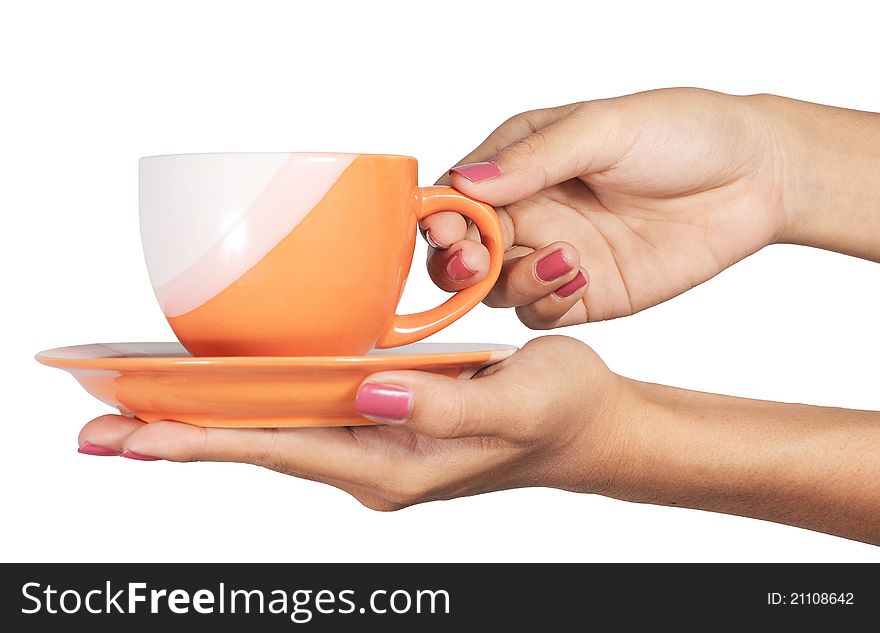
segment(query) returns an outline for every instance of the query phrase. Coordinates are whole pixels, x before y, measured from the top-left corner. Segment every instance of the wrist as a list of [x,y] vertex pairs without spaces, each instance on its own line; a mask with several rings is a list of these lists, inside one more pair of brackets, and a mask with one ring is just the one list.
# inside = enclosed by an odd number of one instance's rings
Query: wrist
[[733,424],[727,397],[625,379],[623,390],[630,394],[625,401],[629,402],[625,415],[626,439],[620,444],[626,448],[617,455],[617,467],[608,478],[608,489],[603,494],[630,501],[698,508],[714,507],[721,509],[725,502],[717,504],[718,496],[746,499],[754,486],[763,486],[756,473],[770,471],[762,455],[761,431]]
[[669,479],[671,466],[675,461],[675,452],[688,444],[690,440],[682,436],[680,420],[676,419],[675,413],[683,404],[680,397],[681,390],[659,385],[641,382],[621,377],[615,412],[615,439],[611,444],[616,448],[604,474],[603,487],[595,492],[625,500],[663,503],[668,496],[664,490],[665,482]]
[[880,258],[875,237],[880,229],[880,114],[831,107],[770,95],[748,97],[760,113],[767,132],[767,165],[774,173],[781,210],[778,242],[812,246],[871,259]]
[[670,388],[638,382],[609,372],[609,379],[602,388],[603,398],[600,404],[592,400],[580,413],[578,423],[582,431],[561,460],[555,462],[558,468],[551,479],[551,485],[558,488],[631,500],[642,500],[646,491],[654,487],[663,466],[673,419],[668,412],[668,404],[658,397],[656,391]]

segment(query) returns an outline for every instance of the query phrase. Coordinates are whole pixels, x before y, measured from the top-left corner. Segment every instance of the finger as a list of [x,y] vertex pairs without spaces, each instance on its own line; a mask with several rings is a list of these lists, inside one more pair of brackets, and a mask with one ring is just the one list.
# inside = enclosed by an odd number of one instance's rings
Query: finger
[[485,278],[489,268],[490,257],[487,248],[478,242],[463,240],[454,244],[446,250],[429,253],[428,262],[428,269],[429,275],[436,285],[447,292],[457,292],[473,285]]
[[[473,285],[485,278],[490,262],[488,251],[481,243],[478,228],[471,222],[465,222],[466,228],[461,239],[442,249],[430,247],[427,258],[427,266],[430,277],[438,287],[449,292],[456,292]],[[501,208],[496,210],[505,240],[505,249],[509,249],[515,240],[513,224],[505,208]],[[455,230],[455,236],[461,235],[459,226]],[[505,258],[509,255],[506,250]]]
[[451,184],[463,193],[494,206],[503,206],[526,198],[545,188],[581,175],[602,171],[619,161],[632,144],[631,131],[622,130],[612,112],[601,102],[593,102],[585,107],[505,147],[490,159],[457,166],[452,169]]
[[548,295],[534,302],[515,308],[519,319],[529,328],[539,330],[560,327],[562,319],[582,300],[588,291],[589,279],[586,269],[580,268],[576,275],[569,281]]
[[[189,431],[198,428],[178,423],[158,423],[161,437],[148,437],[144,434],[129,441],[129,436],[141,429],[151,428],[145,423],[136,419],[115,415],[106,415],[95,419],[85,425],[79,435],[80,452],[90,455],[121,455],[143,461],[153,461],[153,458],[174,461],[208,461],[213,457],[218,457],[217,461],[248,461],[244,459],[233,459],[233,453],[225,453],[222,458],[182,447],[188,454],[181,452],[173,454],[166,449],[169,441],[180,441],[181,437],[190,437]],[[386,510],[398,509],[402,506],[383,500],[373,494],[370,488],[355,485],[348,481],[336,478],[321,476],[313,472],[294,472],[287,459],[271,459],[271,465],[284,472],[333,486],[355,497],[367,506],[375,509]],[[169,433],[169,424],[174,424],[173,435]],[[184,431],[187,435],[177,435],[178,430]],[[125,447],[126,445],[136,447],[137,451]],[[230,431],[237,433],[238,429]]]
[[[420,224],[420,229],[423,237],[433,250],[448,250],[452,244],[465,239],[477,242],[481,241],[479,231],[475,224],[457,213],[453,212],[442,212],[426,217]],[[504,241],[504,248],[509,249],[515,242],[515,228],[509,214],[505,208],[501,207],[495,210],[501,225]]]
[[451,245],[464,239],[468,229],[468,224],[463,216],[454,212],[440,212],[424,218],[420,223],[423,236],[431,248],[443,250],[448,249]]
[[130,453],[140,456],[179,462],[213,461],[249,463],[297,476],[321,481],[342,482],[356,486],[371,486],[376,484],[376,478],[384,476],[386,459],[381,453],[363,450],[346,427],[326,428],[294,428],[240,429],[204,428],[176,422],[162,421],[144,425],[129,435],[123,445],[123,455]]
[[499,382],[494,375],[472,380],[459,379],[420,371],[400,371],[396,372],[383,372],[370,376],[359,388],[355,406],[361,415],[378,422],[400,426],[415,433],[438,438],[449,438],[497,435],[504,431],[505,423],[515,416],[516,403],[505,396],[504,382]]
[[79,452],[90,455],[105,456],[118,455],[122,452],[125,439],[135,431],[144,426],[144,422],[119,415],[105,415],[94,419],[86,424],[81,430],[78,438]]
[[499,279],[484,301],[492,307],[515,307],[531,304],[549,295],[562,286],[573,280],[577,274],[580,264],[579,252],[571,245],[565,242],[556,242],[522,257],[505,261]]
[[[470,153],[459,161],[456,166],[466,164],[485,161],[496,155],[503,148],[562,118],[579,104],[569,104],[562,106],[530,111],[515,115],[504,122],[497,128],[476,148]],[[435,184],[446,185],[450,184],[450,175],[448,171]]]
[[[506,252],[516,244],[516,235],[515,226],[511,217],[507,209],[503,207],[496,207],[495,211],[502,229],[503,241],[503,247]],[[481,241],[481,238],[478,227],[472,222],[468,222],[468,227],[466,237],[474,241]]]

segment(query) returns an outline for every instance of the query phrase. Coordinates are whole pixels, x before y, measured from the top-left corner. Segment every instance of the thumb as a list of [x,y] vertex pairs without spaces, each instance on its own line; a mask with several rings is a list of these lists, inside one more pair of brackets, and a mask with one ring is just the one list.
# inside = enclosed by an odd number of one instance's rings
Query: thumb
[[459,165],[449,170],[452,186],[470,196],[496,207],[507,205],[525,199],[543,189],[581,175],[599,172],[615,164],[627,147],[616,121],[607,109],[594,102],[582,105],[580,109],[557,121],[501,149],[494,157],[484,162]]
[[357,393],[356,409],[359,414],[376,422],[407,428],[413,432],[438,438],[448,438],[497,435],[511,415],[502,392],[503,388],[488,377],[476,379],[460,379],[419,371],[396,371],[373,374],[362,383]]

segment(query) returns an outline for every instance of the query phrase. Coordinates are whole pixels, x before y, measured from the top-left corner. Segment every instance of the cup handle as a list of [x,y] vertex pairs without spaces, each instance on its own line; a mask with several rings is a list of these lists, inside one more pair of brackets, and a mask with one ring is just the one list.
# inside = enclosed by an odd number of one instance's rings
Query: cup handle
[[500,222],[494,210],[489,206],[466,196],[451,187],[435,186],[417,188],[417,217],[419,221],[433,214],[443,211],[455,211],[471,219],[478,228],[483,245],[488,249],[490,257],[489,271],[485,278],[474,285],[456,293],[441,305],[427,311],[404,315],[395,315],[389,327],[380,337],[375,347],[384,348],[401,346],[420,340],[451,324],[482,301],[498,279],[503,264],[504,239]]

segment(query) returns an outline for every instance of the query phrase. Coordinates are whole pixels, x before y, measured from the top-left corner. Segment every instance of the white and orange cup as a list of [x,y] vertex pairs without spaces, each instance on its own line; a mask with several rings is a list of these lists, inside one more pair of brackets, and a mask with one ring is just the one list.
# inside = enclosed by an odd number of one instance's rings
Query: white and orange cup
[[[495,210],[448,187],[417,187],[417,160],[407,156],[352,154],[292,153],[220,153],[157,156],[140,159],[140,226],[146,262],[154,291],[168,322],[183,345],[195,356],[350,356],[415,342],[449,325],[481,301],[497,280],[503,259],[503,235]],[[395,314],[412,261],[417,222],[439,211],[455,211],[473,220],[490,255],[489,273],[484,280],[456,294],[439,306],[417,314]]]

